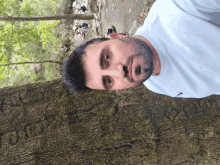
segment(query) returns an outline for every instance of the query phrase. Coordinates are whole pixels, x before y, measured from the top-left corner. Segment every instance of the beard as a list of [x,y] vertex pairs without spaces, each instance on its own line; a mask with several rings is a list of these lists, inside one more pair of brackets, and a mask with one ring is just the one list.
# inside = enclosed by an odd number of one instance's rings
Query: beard
[[[144,74],[146,74],[146,75],[142,81],[143,82],[150,78],[150,77],[153,73],[154,69],[153,57],[153,53],[152,51],[146,43],[140,39],[129,37],[125,38],[117,38],[117,39],[122,41],[130,45],[131,43],[136,52],[137,53],[132,56],[135,57],[143,59],[143,66],[141,66],[143,69]],[[136,68],[135,69],[136,71]]]

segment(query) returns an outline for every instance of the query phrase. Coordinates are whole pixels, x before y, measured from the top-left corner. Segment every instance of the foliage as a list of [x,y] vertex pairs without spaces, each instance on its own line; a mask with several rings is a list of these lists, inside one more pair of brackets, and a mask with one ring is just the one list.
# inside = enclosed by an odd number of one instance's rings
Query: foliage
[[37,28],[37,32],[40,37],[43,47],[43,49],[47,50],[50,49],[49,44],[49,43],[53,38],[53,30],[55,27],[60,21],[49,21],[51,22],[47,21],[48,22],[44,21],[40,21],[40,23]]
[[[27,22],[18,22],[0,21],[0,31],[1,35],[0,40],[0,64],[6,64],[29,61],[41,61],[49,59],[56,60],[59,58],[57,54],[61,41],[54,33],[54,29],[60,21],[49,21]],[[0,0],[0,16],[26,16],[30,17],[33,16],[37,16],[56,15],[56,6],[57,0]],[[16,69],[12,69],[11,65],[6,67],[0,66],[0,87],[14,86],[21,85],[29,83],[35,83],[40,81],[42,75],[36,74],[31,64],[24,65],[12,66]],[[55,75],[57,76],[54,72],[54,67],[58,64],[42,64],[41,67],[45,67],[45,73],[46,80],[51,80],[56,78]]]

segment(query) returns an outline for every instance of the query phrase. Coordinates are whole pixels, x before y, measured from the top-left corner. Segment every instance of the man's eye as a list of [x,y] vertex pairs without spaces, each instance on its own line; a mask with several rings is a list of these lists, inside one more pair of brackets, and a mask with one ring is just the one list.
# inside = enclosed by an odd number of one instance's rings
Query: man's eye
[[108,79],[108,85],[111,86],[112,84],[112,83],[111,79]]
[[110,55],[111,54],[107,53],[106,58],[108,61],[110,59]]
[[102,57],[104,57],[103,62],[103,63],[105,67],[103,68],[107,68],[108,67],[110,63],[110,59],[111,57],[110,53],[107,53],[107,54]]
[[108,75],[105,80],[106,84],[106,85],[108,89],[111,88],[113,83],[110,77]]

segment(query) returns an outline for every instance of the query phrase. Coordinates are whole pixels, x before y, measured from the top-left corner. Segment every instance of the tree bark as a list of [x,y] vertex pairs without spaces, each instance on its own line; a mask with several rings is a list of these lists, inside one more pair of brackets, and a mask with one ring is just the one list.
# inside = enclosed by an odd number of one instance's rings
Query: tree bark
[[201,99],[187,99],[173,98],[151,92],[143,85],[128,89],[120,93],[112,91],[95,90],[88,93],[81,93],[74,95],[68,90],[62,79],[58,79],[53,81],[16,87],[11,87],[0,89],[0,165],[22,164],[50,165],[107,164],[118,164],[122,165],[135,164],[167,165],[176,164],[220,164],[220,120],[219,116],[220,104],[220,96],[211,96]]
[[65,14],[61,15],[50,16],[38,17],[40,16],[32,17],[12,17],[10,16],[0,17],[1,22],[2,21],[34,21],[51,20],[59,20],[63,19],[72,20],[90,20],[95,19],[94,16],[94,15],[77,14],[76,14]]

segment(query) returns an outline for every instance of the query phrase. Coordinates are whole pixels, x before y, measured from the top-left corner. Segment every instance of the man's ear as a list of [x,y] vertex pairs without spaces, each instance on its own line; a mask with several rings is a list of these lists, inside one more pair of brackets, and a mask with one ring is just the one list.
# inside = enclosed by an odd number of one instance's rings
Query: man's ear
[[127,38],[129,36],[127,35],[123,35],[119,33],[111,33],[107,36],[111,39],[122,38]]

